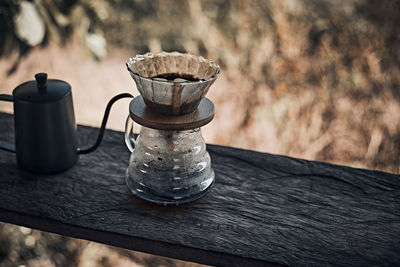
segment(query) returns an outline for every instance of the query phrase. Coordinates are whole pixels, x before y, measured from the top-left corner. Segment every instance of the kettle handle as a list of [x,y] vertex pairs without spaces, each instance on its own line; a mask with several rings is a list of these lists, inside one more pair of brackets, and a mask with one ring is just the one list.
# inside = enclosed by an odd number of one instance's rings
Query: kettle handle
[[127,116],[125,127],[125,143],[127,147],[131,153],[133,152],[136,144],[136,138],[133,134],[132,136],[133,125],[133,121],[130,117],[129,115]]
[[[16,152],[15,147],[15,145],[11,144],[6,142],[0,141],[0,149],[6,151],[15,153]],[[13,102],[13,96],[11,95],[4,94],[0,94],[0,100],[2,101]]]

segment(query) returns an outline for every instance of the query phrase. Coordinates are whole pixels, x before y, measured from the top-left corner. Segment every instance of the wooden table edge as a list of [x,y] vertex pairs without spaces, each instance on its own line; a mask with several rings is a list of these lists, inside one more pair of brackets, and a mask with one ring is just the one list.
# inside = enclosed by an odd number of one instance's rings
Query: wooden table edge
[[208,265],[219,266],[284,266],[280,264],[242,257],[236,255],[188,247],[165,242],[130,236],[105,231],[86,228],[61,222],[56,220],[44,218],[37,216],[20,213],[3,209],[0,208],[0,221],[21,226],[61,235],[95,242],[103,244],[150,254]]

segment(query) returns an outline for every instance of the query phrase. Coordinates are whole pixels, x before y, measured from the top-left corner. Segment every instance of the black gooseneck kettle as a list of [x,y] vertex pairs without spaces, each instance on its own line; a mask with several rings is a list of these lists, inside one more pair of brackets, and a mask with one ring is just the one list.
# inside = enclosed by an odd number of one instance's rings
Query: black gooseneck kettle
[[94,145],[86,149],[80,149],[78,146],[78,141],[72,97],[71,87],[67,82],[54,79],[47,79],[47,73],[39,73],[35,75],[36,81],[29,81],[22,84],[15,88],[12,95],[0,94],[0,100],[13,102],[14,108],[15,136],[15,145],[10,144],[0,141],[0,149],[12,152],[16,152],[17,163],[20,168],[29,171],[39,173],[55,173],[63,171],[73,166],[78,160],[80,154],[84,154],[92,152],[100,145],[104,132],[110,110],[113,103],[122,98],[132,97],[132,95],[126,93],[115,96],[109,102],[106,108],[101,127],[99,131],[97,139]]

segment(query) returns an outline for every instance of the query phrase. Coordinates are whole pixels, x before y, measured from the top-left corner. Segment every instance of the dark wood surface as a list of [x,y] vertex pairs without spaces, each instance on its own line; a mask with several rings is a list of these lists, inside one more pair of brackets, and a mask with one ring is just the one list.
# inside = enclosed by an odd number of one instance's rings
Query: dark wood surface
[[[30,174],[16,168],[15,155],[0,150],[0,220],[52,232],[159,255],[219,266],[259,266],[280,264],[298,266],[400,266],[400,176],[388,173],[359,169],[213,145],[208,146],[216,176],[216,182],[211,192],[198,201],[180,206],[159,206],[134,198],[125,185],[124,173],[128,163],[129,154],[124,145],[123,134],[119,132],[107,131],[102,144],[97,151],[87,155],[82,155],[77,165],[65,173],[45,176]],[[12,140],[12,118],[8,115],[0,114],[0,140]],[[96,130],[88,127],[79,127],[82,147],[91,144]]]
[[146,106],[142,97],[143,96],[136,96],[130,103],[129,107],[130,115],[133,120],[141,125],[151,128],[155,129],[164,130],[173,130],[177,131],[193,129],[196,128],[201,127],[207,124],[213,119],[214,115],[214,105],[209,99],[205,97],[201,100],[199,105],[195,111],[191,113],[183,115],[164,115],[153,112]]

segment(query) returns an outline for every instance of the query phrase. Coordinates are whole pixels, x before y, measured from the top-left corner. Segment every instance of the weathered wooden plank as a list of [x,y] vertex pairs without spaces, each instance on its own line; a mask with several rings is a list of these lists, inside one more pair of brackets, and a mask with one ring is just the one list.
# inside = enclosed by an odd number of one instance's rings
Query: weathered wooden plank
[[[208,146],[216,176],[216,183],[208,195],[198,201],[180,206],[159,206],[142,201],[132,196],[124,182],[124,172],[128,162],[129,154],[124,145],[122,132],[107,131],[102,144],[96,152],[81,156],[77,166],[62,174],[41,176],[28,173],[16,168],[14,155],[0,151],[0,220],[70,236],[77,237],[145,252],[208,264],[232,266],[275,264],[285,264],[299,266],[342,265],[380,265],[391,266],[400,265],[400,176],[382,172],[358,169],[212,145]],[[0,114],[0,140],[12,140],[12,122],[9,115]],[[81,144],[91,144],[96,129],[79,126]]]

